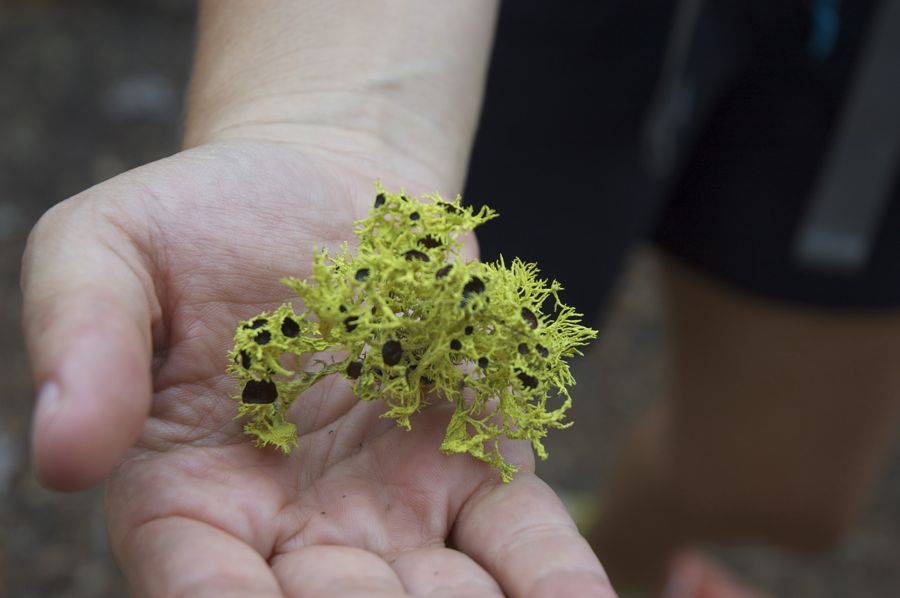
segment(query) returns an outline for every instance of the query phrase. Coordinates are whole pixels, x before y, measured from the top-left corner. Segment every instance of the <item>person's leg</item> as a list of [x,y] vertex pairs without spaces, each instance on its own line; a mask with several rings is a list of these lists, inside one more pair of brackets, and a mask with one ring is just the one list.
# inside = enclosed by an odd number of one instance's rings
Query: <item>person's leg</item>
[[821,550],[836,542],[862,506],[895,423],[900,401],[900,311],[853,315],[793,307],[765,301],[718,284],[713,278],[672,258],[663,258],[661,268],[670,328],[670,390],[665,399],[634,433],[600,521],[590,538],[615,584],[661,584],[669,558],[678,548],[697,542],[753,539],[801,550]]

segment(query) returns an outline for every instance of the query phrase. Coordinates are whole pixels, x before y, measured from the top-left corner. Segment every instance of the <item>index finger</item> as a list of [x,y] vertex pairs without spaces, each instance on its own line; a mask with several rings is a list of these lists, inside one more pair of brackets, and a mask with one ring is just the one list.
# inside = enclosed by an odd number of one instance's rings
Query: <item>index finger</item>
[[451,539],[456,548],[469,555],[490,573],[509,596],[577,596],[607,598],[616,596],[600,563],[585,539],[581,536],[565,508],[552,490],[534,474],[520,473],[512,482],[489,487],[477,493],[464,505],[454,527]]

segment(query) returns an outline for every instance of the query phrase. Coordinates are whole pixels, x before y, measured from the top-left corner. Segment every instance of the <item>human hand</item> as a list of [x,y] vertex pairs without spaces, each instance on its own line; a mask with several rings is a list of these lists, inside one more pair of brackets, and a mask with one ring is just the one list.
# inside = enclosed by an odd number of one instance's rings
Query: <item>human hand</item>
[[512,483],[503,485],[494,469],[465,455],[447,457],[437,450],[453,406],[434,405],[414,418],[410,433],[379,417],[383,404],[358,402],[343,379],[318,384],[297,401],[291,413],[300,430],[299,447],[289,456],[253,447],[234,420],[234,381],[223,374],[236,322],[290,299],[291,291],[278,282],[283,275],[308,276],[314,246],[333,246],[351,236],[351,223],[368,212],[373,178],[384,175],[386,185],[419,192],[427,175],[407,180],[349,165],[352,161],[277,144],[236,141],[193,149],[118,177],[53,208],[34,230],[23,264],[26,335],[41,396],[34,422],[34,455],[40,478],[53,488],[79,488],[112,473],[108,488],[110,534],[115,553],[137,595],[400,595],[405,594],[614,595],[600,566],[553,492],[534,475],[531,449],[519,442],[506,445],[506,458],[521,469]]

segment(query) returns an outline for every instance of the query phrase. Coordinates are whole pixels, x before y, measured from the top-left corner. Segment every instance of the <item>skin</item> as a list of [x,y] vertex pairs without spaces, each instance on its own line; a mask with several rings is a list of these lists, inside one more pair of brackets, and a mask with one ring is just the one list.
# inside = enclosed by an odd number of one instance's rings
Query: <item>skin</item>
[[900,316],[895,309],[869,313],[840,313],[781,304],[738,291],[673,258],[661,259],[662,287],[668,321],[669,393],[637,427],[625,451],[600,522],[588,536],[618,586],[661,587],[667,577],[689,577],[691,586],[719,586],[715,595],[747,595],[746,590],[724,590],[724,580],[696,574],[710,565],[687,552],[687,558],[676,557],[685,547],[705,542],[759,541],[807,553],[819,553],[835,546],[863,509],[896,430],[900,406]]
[[39,479],[51,488],[71,491],[108,477],[108,523],[113,551],[137,596],[503,595],[520,596],[614,596],[602,567],[553,492],[534,475],[531,447],[509,442],[504,452],[521,470],[512,484],[501,484],[495,470],[465,455],[447,457],[437,450],[452,409],[436,400],[407,433],[381,418],[383,404],[358,402],[343,379],[320,383],[293,406],[290,416],[300,429],[299,446],[289,457],[252,446],[234,420],[236,383],[223,373],[236,322],[293,298],[280,277],[309,275],[314,248],[352,238],[352,223],[369,211],[376,177],[388,188],[449,193],[460,189],[480,97],[495,8],[491,2],[463,2],[449,6],[394,0],[368,4],[329,2],[272,2],[261,12],[257,3],[234,0],[203,5],[183,152],[116,177],[55,206],[33,228],[23,261],[24,324],[38,395],[33,427],[33,458]]

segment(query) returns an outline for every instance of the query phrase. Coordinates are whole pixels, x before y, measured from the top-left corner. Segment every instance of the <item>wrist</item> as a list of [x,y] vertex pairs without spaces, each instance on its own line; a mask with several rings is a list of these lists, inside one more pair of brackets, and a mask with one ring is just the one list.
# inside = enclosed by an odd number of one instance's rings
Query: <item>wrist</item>
[[442,127],[383,97],[361,93],[340,98],[310,97],[299,103],[289,95],[247,97],[243,100],[194,104],[188,112],[183,143],[185,148],[219,142],[244,140],[280,144],[307,155],[316,155],[341,168],[365,173],[372,178],[395,179],[399,185],[411,177],[428,189],[442,188],[457,193],[463,184],[471,139]]
[[350,152],[379,164],[386,155],[433,172],[435,182],[451,181],[461,185],[478,114],[496,7],[494,2],[483,0],[460,0],[449,3],[423,3],[413,0],[375,0],[365,3],[325,0],[273,0],[262,7],[256,2],[233,0],[229,2],[205,2],[201,5],[197,51],[188,105],[185,147],[218,140],[241,138],[283,142],[326,151]]

